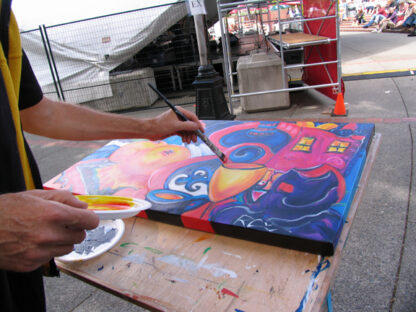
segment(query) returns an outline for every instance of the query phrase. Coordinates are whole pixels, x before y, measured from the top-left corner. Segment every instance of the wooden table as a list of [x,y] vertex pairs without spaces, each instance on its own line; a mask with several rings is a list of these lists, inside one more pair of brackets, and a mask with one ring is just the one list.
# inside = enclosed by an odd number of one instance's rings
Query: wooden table
[[146,308],[159,311],[288,311],[319,311],[325,307],[326,298],[341,258],[341,253],[345,243],[361,198],[380,142],[380,135],[376,134],[370,147],[367,159],[356,194],[334,255],[323,258],[317,255],[280,248],[192,230],[139,218],[125,219],[126,229],[123,237],[114,248],[102,255],[89,261],[69,263],[57,262],[59,267],[65,272]]
[[[300,32],[295,33],[290,33],[282,34],[282,45],[286,48],[295,48],[301,46],[321,44],[327,44],[331,42],[330,38],[323,36],[307,34]],[[280,41],[280,35],[276,34],[268,37],[274,44],[279,45]]]

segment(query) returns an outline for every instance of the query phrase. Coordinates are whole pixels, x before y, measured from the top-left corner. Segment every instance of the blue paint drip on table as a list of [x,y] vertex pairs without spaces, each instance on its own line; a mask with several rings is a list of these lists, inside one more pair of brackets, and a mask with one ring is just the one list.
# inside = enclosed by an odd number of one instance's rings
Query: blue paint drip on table
[[316,280],[320,273],[324,271],[330,267],[330,261],[327,259],[323,258],[319,263],[316,268],[317,269],[312,272],[311,278],[310,276],[310,282],[308,288],[305,293],[301,301],[299,306],[296,310],[296,312],[302,312],[307,302],[312,291],[312,290],[316,290],[318,285],[316,284]]

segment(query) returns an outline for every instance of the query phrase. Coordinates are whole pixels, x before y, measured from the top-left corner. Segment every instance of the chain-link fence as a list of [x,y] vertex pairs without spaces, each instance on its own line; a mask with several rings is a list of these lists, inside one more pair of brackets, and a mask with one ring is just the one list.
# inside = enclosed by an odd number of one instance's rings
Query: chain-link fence
[[199,60],[193,18],[187,14],[185,1],[170,4],[150,7],[51,26],[40,25],[38,29],[21,32],[22,44],[45,95],[52,98],[60,98],[66,101],[78,103],[102,110],[113,111],[139,107],[150,107],[158,97],[147,86],[147,82],[154,83],[164,93],[193,89],[192,84],[197,74]]

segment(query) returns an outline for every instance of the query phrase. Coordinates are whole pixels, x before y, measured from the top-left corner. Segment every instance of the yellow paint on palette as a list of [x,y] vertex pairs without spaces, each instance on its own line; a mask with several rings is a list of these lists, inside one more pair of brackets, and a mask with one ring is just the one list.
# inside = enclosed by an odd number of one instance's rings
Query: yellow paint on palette
[[88,205],[88,209],[97,211],[98,210],[122,210],[129,209],[135,205],[133,199],[128,197],[113,196],[99,195],[77,195],[76,197],[80,200],[86,202]]

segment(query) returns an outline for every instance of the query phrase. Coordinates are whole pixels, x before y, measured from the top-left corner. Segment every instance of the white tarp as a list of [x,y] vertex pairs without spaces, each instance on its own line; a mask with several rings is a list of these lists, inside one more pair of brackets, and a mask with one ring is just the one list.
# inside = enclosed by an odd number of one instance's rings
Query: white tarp
[[[162,34],[187,14],[187,9],[185,3],[157,7],[73,23],[46,28],[63,89],[64,89],[66,101],[79,103],[96,99],[112,96],[109,80],[109,71],[126,61]],[[41,86],[44,92],[54,92],[54,86],[39,30],[21,33],[23,47],[26,52]],[[176,2],[171,0],[165,3],[171,3]]]

